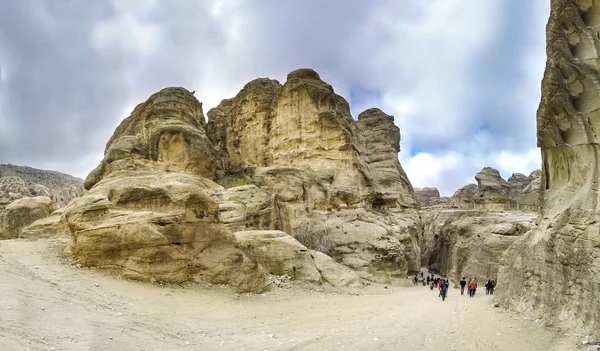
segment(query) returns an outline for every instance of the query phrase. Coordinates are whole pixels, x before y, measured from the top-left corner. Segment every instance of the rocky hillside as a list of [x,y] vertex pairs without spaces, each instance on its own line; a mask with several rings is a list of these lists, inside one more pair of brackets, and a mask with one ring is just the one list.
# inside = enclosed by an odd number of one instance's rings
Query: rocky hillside
[[[290,73],[284,84],[268,79],[257,79],[247,84],[235,98],[225,100],[208,113],[209,121],[205,121],[201,103],[184,88],[166,88],[153,95],[122,122],[108,142],[103,161],[85,180],[87,194],[71,202],[54,225],[73,239],[67,251],[69,260],[83,265],[103,268],[126,277],[178,282],[194,279],[227,284],[240,291],[261,291],[269,287],[268,274],[284,275],[318,284],[357,285],[359,277],[376,282],[405,284],[406,273],[419,270],[421,225],[413,189],[398,160],[400,133],[392,118],[378,109],[368,109],[353,120],[347,102],[312,70],[302,69]],[[48,233],[47,227],[33,226],[27,233]]]
[[83,186],[83,180],[69,175],[53,171],[41,170],[29,167],[25,167],[6,164],[0,164],[0,209],[4,207],[13,201],[25,197],[44,196],[50,198],[59,207],[66,205],[73,198],[83,195],[84,191]]
[[553,0],[547,28],[547,61],[542,86],[542,96],[537,115],[537,132],[538,146],[542,148],[541,206],[538,226],[513,244],[503,259],[498,282],[507,286],[500,291],[501,303],[559,326],[576,329],[578,334],[588,333],[600,338],[600,192],[599,135],[598,111],[600,107],[598,79],[600,69],[596,63],[600,57],[599,45],[596,38],[600,21],[600,4],[596,2],[569,0]]

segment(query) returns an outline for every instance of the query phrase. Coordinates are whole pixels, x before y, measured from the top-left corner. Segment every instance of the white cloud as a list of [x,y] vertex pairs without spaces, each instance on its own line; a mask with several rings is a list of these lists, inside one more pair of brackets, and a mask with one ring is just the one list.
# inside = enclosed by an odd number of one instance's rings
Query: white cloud
[[536,148],[519,153],[514,153],[503,151],[486,155],[480,154],[464,154],[452,151],[443,154],[419,153],[412,157],[401,157],[402,164],[411,182],[414,187],[437,187],[442,196],[450,196],[458,189],[470,183],[476,183],[474,177],[483,167],[488,166],[498,169],[502,177],[506,180],[514,173],[521,173],[528,175],[534,170],[540,168],[540,151]]
[[126,54],[147,55],[156,49],[156,46],[160,32],[158,27],[145,22],[141,19],[143,15],[153,9],[156,5],[156,1],[152,0],[131,0],[127,1],[119,0],[113,0],[113,5],[115,13],[112,17],[97,24],[94,29],[92,39],[98,51],[109,50],[116,50]]

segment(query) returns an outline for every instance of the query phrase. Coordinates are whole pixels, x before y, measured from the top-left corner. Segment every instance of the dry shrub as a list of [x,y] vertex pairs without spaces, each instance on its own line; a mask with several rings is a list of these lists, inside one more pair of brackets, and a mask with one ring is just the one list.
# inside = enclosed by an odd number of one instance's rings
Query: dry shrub
[[294,238],[308,248],[314,250],[321,252],[325,254],[329,255],[334,247],[335,246],[333,240],[329,236],[329,230],[321,226],[315,225],[310,225],[305,222],[299,227],[295,229],[293,234]]

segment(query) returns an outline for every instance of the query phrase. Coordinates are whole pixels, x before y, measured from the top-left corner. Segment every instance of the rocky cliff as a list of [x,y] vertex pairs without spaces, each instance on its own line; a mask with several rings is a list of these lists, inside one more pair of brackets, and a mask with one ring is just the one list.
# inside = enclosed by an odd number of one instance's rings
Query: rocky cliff
[[597,137],[600,131],[599,47],[597,35],[600,24],[600,4],[592,1],[553,0],[547,28],[547,61],[542,86],[542,96],[537,115],[537,128],[538,146],[542,149],[541,204],[538,226],[517,241],[509,250],[503,259],[499,280],[506,288],[500,290],[502,303],[519,311],[538,316],[549,323],[575,329],[579,334],[588,333],[600,338],[600,188],[600,150]]
[[324,237],[332,257],[359,272],[363,278],[387,283],[403,281],[407,272],[419,270],[420,264],[420,249],[418,245],[421,230],[413,189],[398,160],[400,148],[400,134],[391,117],[378,109],[369,109],[361,113],[356,121],[352,118],[348,103],[312,70],[302,69],[290,73],[283,85],[274,80],[258,79],[249,83],[232,99],[223,100],[217,107],[208,112],[207,133],[219,156],[216,178],[219,183],[248,183],[255,187],[225,189],[215,194],[223,214],[234,230],[244,226],[250,229],[278,229],[307,240],[310,236]]
[[236,97],[226,100],[209,112],[209,123],[205,122],[201,104],[184,88],[166,88],[153,95],[122,122],[108,142],[102,162],[85,180],[87,194],[73,201],[65,208],[57,224],[54,218],[45,225],[27,227],[23,232],[47,236],[52,226],[66,230],[73,239],[66,252],[73,262],[109,270],[126,277],[178,282],[195,279],[228,284],[241,291],[260,291],[268,287],[267,274],[287,274],[296,279],[335,285],[358,285],[358,277],[386,283],[404,283],[407,272],[419,270],[421,228],[412,187],[398,160],[400,133],[392,117],[377,109],[364,110],[355,121],[350,114],[348,103],[312,70],[302,69],[289,74],[285,85],[269,79],[258,79],[247,84]]
[[0,210],[13,201],[25,197],[29,197],[44,196],[49,198],[59,207],[64,206],[73,198],[83,195],[85,191],[83,188],[83,180],[69,175],[53,171],[41,170],[29,167],[25,167],[6,164],[0,164]]

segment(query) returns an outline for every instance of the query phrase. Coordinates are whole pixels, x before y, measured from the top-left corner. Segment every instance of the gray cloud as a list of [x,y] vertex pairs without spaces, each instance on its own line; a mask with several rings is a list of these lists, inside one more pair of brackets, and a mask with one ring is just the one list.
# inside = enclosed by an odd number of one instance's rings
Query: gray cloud
[[[543,54],[543,23],[547,14],[539,14],[541,0],[522,2],[516,0],[487,2],[450,0],[428,4],[411,1],[387,0],[374,3],[361,1],[327,2],[313,0],[300,2],[265,0],[197,1],[109,0],[89,2],[20,0],[0,2],[0,62],[2,69],[0,92],[0,161],[54,169],[83,176],[96,165],[113,130],[135,105],[165,86],[183,86],[194,90],[206,109],[234,94],[249,80],[266,76],[282,80],[287,72],[299,67],[312,67],[350,101],[355,114],[374,104],[395,115],[403,134],[403,160],[413,183],[440,182],[443,189],[450,192],[495,158],[494,152],[513,152],[517,157],[535,144],[535,88],[542,76],[529,74],[530,56],[534,55],[533,65],[538,68]],[[425,164],[411,157],[419,152],[443,159],[446,166],[429,178]],[[458,151],[449,158],[447,151]]]

